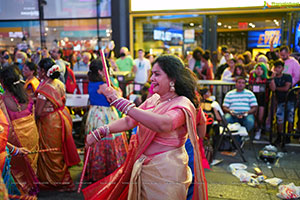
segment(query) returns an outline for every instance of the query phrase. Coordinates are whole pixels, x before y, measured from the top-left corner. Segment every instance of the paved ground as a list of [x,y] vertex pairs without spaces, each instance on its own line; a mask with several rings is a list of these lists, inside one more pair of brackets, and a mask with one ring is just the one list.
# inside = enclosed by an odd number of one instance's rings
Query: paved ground
[[[223,199],[230,200],[269,200],[280,199],[275,196],[278,191],[278,187],[274,187],[266,183],[261,184],[256,187],[251,187],[245,183],[241,183],[238,178],[237,178],[227,171],[227,167],[232,163],[242,163],[242,160],[238,154],[235,157],[222,155],[218,152],[215,158],[224,160],[216,166],[212,166],[211,170],[206,170],[205,172],[208,183],[209,200],[219,200]],[[283,184],[287,184],[293,182],[296,186],[300,186],[300,147],[296,147],[286,146],[287,151],[282,158],[280,158],[277,165],[271,164],[269,166],[264,162],[258,158],[258,151],[262,149],[266,144],[255,144],[251,145],[248,141],[244,147],[244,154],[247,160],[246,164],[248,167],[247,171],[254,172],[253,168],[254,164],[258,165],[264,174],[269,178],[275,177],[283,179]],[[39,199],[46,200],[52,200],[83,199],[82,194],[78,194],[74,192],[63,193],[59,192],[48,192],[42,191],[39,195]],[[82,169],[82,165],[73,167],[70,169],[72,176],[75,181],[76,185],[78,185],[80,174]]]
[[[234,157],[221,155],[219,152],[216,157],[218,159],[223,159],[223,162],[216,166],[213,166],[211,170],[206,170],[206,176],[208,184],[209,199],[233,199],[237,200],[248,199],[254,200],[269,199],[280,199],[275,196],[278,192],[278,187],[274,187],[266,183],[263,183],[256,187],[252,187],[245,183],[241,183],[238,178],[237,178],[230,173],[227,168],[232,163],[243,163],[241,158],[238,154]],[[254,173],[253,167],[256,165],[262,170],[263,174],[270,178],[276,177],[283,180],[282,184],[288,184],[293,182],[296,186],[300,186],[300,147],[296,147],[286,146],[287,151],[282,158],[280,158],[277,164],[267,164],[258,158],[258,153],[266,144],[254,144],[252,145],[248,142],[244,147],[244,154],[247,160],[246,165],[248,166],[247,171]]]

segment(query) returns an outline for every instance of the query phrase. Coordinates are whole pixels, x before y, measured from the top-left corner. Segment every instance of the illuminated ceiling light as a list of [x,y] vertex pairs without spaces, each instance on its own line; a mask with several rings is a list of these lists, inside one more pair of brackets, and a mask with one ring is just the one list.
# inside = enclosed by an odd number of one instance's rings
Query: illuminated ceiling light
[[275,18],[274,20],[273,20],[275,24],[277,21]]
[[217,23],[218,26],[222,26],[222,23],[220,22]]
[[227,28],[227,25],[224,25],[225,28]]
[[12,43],[14,40],[14,38],[9,39],[11,40]]
[[231,29],[233,27],[229,26],[228,25],[228,29]]
[[47,36],[47,33],[44,33],[45,36]]
[[253,23],[249,23],[249,26],[253,26]]
[[202,28],[202,25],[199,25],[199,28]]
[[253,23],[252,28],[255,28],[255,24],[254,25]]
[[190,26],[194,26],[194,23],[190,23]]
[[47,27],[45,27],[45,31],[48,31],[50,29]]
[[52,29],[55,31],[56,31],[56,28]]

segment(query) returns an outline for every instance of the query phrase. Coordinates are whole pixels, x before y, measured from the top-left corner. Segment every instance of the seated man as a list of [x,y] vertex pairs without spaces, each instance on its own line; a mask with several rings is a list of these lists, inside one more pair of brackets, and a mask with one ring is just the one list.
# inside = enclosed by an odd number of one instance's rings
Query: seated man
[[237,77],[236,80],[236,89],[229,91],[226,95],[224,99],[223,105],[223,109],[225,113],[225,117],[228,123],[233,123],[237,122],[246,127],[247,131],[249,132],[253,129],[255,120],[254,115],[257,109],[257,101],[255,95],[250,90],[246,89],[245,90],[246,82],[245,77]]

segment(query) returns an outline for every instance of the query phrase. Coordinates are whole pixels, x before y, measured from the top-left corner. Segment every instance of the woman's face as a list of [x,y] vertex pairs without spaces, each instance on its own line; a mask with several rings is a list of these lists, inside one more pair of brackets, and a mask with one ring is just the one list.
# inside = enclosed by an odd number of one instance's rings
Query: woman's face
[[241,68],[238,67],[236,70],[236,73],[239,77],[242,73],[242,72]]
[[26,64],[23,68],[22,73],[23,71],[23,76],[27,78],[31,76],[33,76],[33,70],[32,72]]
[[170,84],[171,80],[170,79],[167,75],[161,68],[158,63],[155,63],[152,69],[152,75],[150,79],[152,83],[153,87],[153,91],[154,93],[158,93],[161,96],[165,94],[170,91]]
[[256,74],[259,78],[260,77],[262,76],[264,72],[262,68],[259,66],[258,66],[256,70]]
[[232,60],[230,60],[228,64],[230,68],[231,67],[234,67],[235,66],[235,62]]
[[242,59],[237,59],[237,63],[243,65],[244,63]]

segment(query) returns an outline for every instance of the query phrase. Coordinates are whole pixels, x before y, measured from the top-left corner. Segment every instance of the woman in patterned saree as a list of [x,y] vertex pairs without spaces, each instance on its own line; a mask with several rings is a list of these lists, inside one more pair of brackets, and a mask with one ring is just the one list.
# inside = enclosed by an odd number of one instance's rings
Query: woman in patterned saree
[[[125,132],[119,132],[121,133],[111,134],[110,136],[105,138],[96,144],[94,148],[91,151],[89,157],[89,162],[87,166],[86,175],[86,179],[94,182],[103,178],[110,174],[123,164],[125,160],[128,147],[127,140]],[[89,67],[88,78],[89,76],[89,84],[88,89],[89,93],[90,107],[88,113],[85,130],[86,135],[97,128],[116,120],[120,118],[119,117],[117,111],[114,107],[110,107],[109,103],[103,94],[98,94],[97,91],[100,85],[105,84],[105,81],[103,73],[103,68],[101,60],[97,59],[92,61]]]
[[128,154],[125,163],[117,170],[109,176],[84,189],[83,192],[86,199],[186,199],[188,188],[192,180],[191,170],[188,166],[188,156],[184,147],[185,141],[189,137],[194,147],[194,166],[195,174],[194,199],[207,199],[207,188],[199,150],[198,137],[196,133],[196,108],[198,104],[195,94],[196,81],[193,77],[190,70],[184,67],[183,62],[177,57],[170,55],[164,55],[157,58],[154,62],[151,79],[154,94],[143,103],[137,109],[134,104],[123,98],[117,96],[116,92],[113,88],[101,85],[98,91],[105,95],[110,103],[128,116],[113,122],[107,126],[100,127],[87,136],[87,145],[91,146],[96,142],[109,135],[107,134],[128,130],[138,125],[138,129],[137,134],[131,137]]
[[[35,121],[33,100],[27,96],[22,83],[20,80],[20,76],[16,70],[17,66],[12,65],[0,71],[0,79],[5,91],[1,98],[5,105],[8,115],[8,119],[11,124],[12,128],[11,132],[8,136],[8,141],[10,144],[19,148],[25,148],[30,151],[35,151],[39,150],[39,138],[37,129]],[[20,156],[13,156],[10,163],[11,167],[11,173],[16,183],[18,188],[22,194],[31,195],[36,195],[38,192],[38,181],[36,176],[37,166],[38,154],[30,154],[32,155]]]
[[41,149],[56,148],[61,150],[57,152],[46,152],[39,155],[37,175],[41,184],[41,188],[48,189],[57,189],[61,191],[72,191],[76,189],[69,172],[68,167],[78,164],[80,160],[72,135],[72,119],[65,105],[65,92],[63,83],[57,79],[60,75],[59,68],[51,58],[45,58],[40,61],[38,68],[39,77],[41,78],[41,82],[36,92],[37,96],[36,105],[37,127],[38,126],[40,140],[39,141]]

